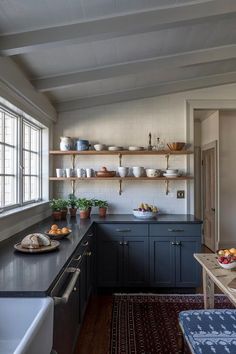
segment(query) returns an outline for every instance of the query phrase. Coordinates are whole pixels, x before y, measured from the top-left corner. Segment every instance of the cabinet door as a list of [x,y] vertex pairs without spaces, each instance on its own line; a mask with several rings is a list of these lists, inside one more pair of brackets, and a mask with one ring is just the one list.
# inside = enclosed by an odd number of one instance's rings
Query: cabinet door
[[166,287],[175,287],[175,247],[173,244],[175,241],[175,237],[171,237],[165,236],[167,237],[150,237],[149,245],[150,251],[150,266],[151,286]]
[[123,237],[123,252],[124,258],[123,277],[125,286],[143,286],[147,285],[148,281],[148,237],[137,237],[131,236],[133,237]]
[[199,286],[200,282],[200,266],[194,258],[193,253],[199,253],[201,248],[201,237],[184,237],[176,237],[176,244],[175,248],[176,252],[176,287],[195,287]]
[[123,255],[122,237],[108,236],[101,237],[98,234],[97,247],[97,285],[102,287],[103,285],[108,287],[113,286],[121,286],[122,270],[122,263]]

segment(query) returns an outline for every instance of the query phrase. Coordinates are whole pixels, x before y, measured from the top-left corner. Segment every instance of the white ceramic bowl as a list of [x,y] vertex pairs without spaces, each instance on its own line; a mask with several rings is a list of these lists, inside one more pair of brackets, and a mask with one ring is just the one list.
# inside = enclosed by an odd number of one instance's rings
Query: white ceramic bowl
[[158,212],[144,211],[140,211],[136,209],[133,209],[133,215],[138,218],[143,219],[151,219],[155,217],[156,217],[157,213]]
[[139,151],[144,150],[144,147],[136,146],[129,146],[128,149],[130,151]]
[[217,260],[218,263],[222,268],[227,269],[232,269],[236,268],[236,261],[231,263],[226,264],[222,263],[221,263]]
[[106,150],[106,145],[102,144],[95,144],[94,147],[96,151],[99,151]]
[[166,172],[168,174],[178,174],[179,170],[177,169],[167,169]]
[[146,173],[147,177],[153,178],[151,177],[157,177],[161,175],[159,174],[161,174],[159,170],[155,169],[146,169]]
[[110,151],[119,151],[123,149],[122,147],[116,146],[109,146],[108,149]]

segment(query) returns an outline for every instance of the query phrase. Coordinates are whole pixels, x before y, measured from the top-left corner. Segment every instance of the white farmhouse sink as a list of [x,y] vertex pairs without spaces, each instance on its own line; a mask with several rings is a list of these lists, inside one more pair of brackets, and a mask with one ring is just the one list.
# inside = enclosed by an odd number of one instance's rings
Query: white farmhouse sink
[[0,354],[50,354],[52,348],[53,332],[53,300],[48,297],[43,298],[0,298]]

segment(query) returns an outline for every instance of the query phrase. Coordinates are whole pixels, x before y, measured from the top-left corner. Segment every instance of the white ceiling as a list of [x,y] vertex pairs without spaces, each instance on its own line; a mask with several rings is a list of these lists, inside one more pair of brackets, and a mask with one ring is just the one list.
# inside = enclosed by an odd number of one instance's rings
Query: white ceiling
[[236,78],[236,0],[200,0],[196,1],[180,0],[42,0],[1,0],[0,5],[0,56],[10,56],[21,67],[36,88],[49,97],[58,110],[72,109],[174,92],[235,82]]

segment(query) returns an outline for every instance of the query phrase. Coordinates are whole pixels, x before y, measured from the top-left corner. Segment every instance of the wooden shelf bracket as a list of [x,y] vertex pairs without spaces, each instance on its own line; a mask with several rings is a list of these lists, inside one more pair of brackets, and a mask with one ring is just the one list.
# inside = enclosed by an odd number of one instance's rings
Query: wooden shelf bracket
[[119,195],[123,194],[122,193],[122,181],[120,178],[119,183]]
[[119,165],[121,168],[122,164],[122,154],[120,152],[119,157]]

